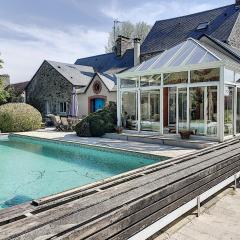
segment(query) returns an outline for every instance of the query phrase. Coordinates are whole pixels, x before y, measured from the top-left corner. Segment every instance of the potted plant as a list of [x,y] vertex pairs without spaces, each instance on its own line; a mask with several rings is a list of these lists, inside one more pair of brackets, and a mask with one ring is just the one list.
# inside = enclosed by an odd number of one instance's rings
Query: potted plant
[[182,139],[189,139],[191,134],[192,134],[192,131],[188,130],[183,130],[179,132]]
[[121,134],[123,132],[123,128],[121,127],[116,127],[116,129],[115,129],[117,134]]

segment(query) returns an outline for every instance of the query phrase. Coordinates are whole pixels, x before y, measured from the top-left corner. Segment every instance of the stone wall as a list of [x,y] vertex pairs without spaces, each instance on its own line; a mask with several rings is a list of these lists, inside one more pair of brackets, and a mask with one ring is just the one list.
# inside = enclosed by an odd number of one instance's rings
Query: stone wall
[[240,15],[239,15],[235,24],[234,28],[233,28],[228,40],[228,43],[232,46],[237,48],[240,49]]
[[43,116],[46,114],[46,102],[48,101],[51,111],[51,113],[55,114],[59,114],[60,110],[60,102],[67,102],[69,107],[71,101],[72,89],[73,87],[71,83],[67,80],[55,69],[47,62],[45,60],[44,62],[31,81],[28,86],[26,90],[26,102],[30,104],[36,108],[41,112]]

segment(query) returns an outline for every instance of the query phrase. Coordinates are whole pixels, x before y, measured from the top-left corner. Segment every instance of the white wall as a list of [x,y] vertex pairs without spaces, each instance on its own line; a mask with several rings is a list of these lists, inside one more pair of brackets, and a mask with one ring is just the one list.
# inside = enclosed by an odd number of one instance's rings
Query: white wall
[[[85,116],[89,114],[88,109],[89,108],[88,105],[89,97],[96,96],[105,96],[106,98],[106,103],[111,102],[116,102],[117,100],[117,92],[109,92],[109,91],[97,74],[94,79],[89,86],[86,92],[81,94],[78,94],[78,102],[79,106],[78,107],[78,114],[80,117]],[[100,80],[102,84],[102,88],[100,93],[99,94],[95,94],[93,91],[93,85],[96,80]]]

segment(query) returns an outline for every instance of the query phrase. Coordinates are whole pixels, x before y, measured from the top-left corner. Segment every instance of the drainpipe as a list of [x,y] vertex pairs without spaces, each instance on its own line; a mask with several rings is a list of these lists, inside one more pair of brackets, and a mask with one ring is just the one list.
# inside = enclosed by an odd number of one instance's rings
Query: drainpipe
[[134,38],[134,66],[138,65],[140,62],[140,39],[138,38]]

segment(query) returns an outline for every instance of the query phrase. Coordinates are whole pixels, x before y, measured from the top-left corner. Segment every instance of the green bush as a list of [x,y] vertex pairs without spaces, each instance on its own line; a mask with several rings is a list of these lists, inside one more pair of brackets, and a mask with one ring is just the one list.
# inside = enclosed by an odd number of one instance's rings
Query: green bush
[[23,103],[9,103],[0,106],[0,130],[3,132],[17,132],[30,131],[38,129],[41,127],[42,119],[40,112],[33,107],[27,104]]
[[78,136],[83,137],[99,137],[105,134],[106,133],[114,132],[117,121],[117,109],[116,104],[111,102],[108,106],[103,109],[96,112],[90,114],[86,117],[80,122],[76,125],[75,130]]

